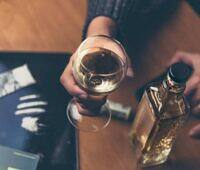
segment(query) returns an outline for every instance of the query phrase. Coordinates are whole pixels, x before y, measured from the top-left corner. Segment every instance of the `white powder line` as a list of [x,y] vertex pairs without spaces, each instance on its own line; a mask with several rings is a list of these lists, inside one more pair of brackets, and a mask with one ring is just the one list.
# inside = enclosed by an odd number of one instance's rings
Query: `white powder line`
[[40,106],[44,106],[48,104],[46,101],[34,101],[32,102],[26,102],[22,103],[17,106],[17,109],[21,109],[29,107]]
[[31,132],[38,132],[39,128],[37,124],[37,120],[38,122],[39,118],[30,117],[26,117],[22,119],[21,127]]
[[12,167],[8,167],[7,170],[20,170],[22,169],[17,169]]
[[28,95],[20,97],[19,100],[22,101],[32,99],[36,99],[40,97],[40,95],[36,94],[30,94],[32,95]]
[[44,113],[46,110],[42,108],[28,108],[30,109],[17,110],[15,113],[15,115],[31,114],[35,113],[34,114]]
[[48,127],[48,126],[42,123],[38,123],[38,126],[41,127]]

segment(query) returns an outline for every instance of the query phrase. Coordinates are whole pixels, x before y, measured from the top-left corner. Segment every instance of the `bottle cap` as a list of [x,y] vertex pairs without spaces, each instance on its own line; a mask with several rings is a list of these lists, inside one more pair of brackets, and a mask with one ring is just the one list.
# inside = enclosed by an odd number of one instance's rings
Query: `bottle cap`
[[193,68],[189,65],[183,62],[179,62],[174,64],[170,67],[169,72],[169,76],[174,82],[179,83],[184,83],[188,80],[191,75],[193,71]]

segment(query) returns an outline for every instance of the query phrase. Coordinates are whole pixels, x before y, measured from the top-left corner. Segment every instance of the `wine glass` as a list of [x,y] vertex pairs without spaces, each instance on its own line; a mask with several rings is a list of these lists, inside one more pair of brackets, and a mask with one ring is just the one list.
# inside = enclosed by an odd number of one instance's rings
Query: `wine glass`
[[77,106],[81,103],[90,107],[91,108],[97,103],[110,93],[119,87],[120,83],[126,75],[127,67],[127,55],[122,45],[116,40],[107,36],[101,35],[96,35],[90,37],[83,41],[77,50],[75,54],[75,58],[72,65],[72,69],[73,75],[79,87],[86,91],[89,95],[89,99],[86,101],[78,99],[74,98],[70,101],[67,107],[67,115],[70,122],[73,126],[82,131],[92,132],[96,132],[107,127],[111,119],[111,113],[108,105],[106,102],[100,109],[95,106],[90,115],[80,114],[78,111]]

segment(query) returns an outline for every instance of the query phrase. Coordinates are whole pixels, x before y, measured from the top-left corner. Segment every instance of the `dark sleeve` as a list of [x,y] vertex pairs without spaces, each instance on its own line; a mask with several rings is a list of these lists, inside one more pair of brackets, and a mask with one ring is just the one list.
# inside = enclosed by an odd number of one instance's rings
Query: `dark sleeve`
[[141,18],[146,20],[145,22],[153,19],[155,15],[159,15],[170,8],[172,4],[176,3],[179,0],[88,0],[88,10],[86,20],[85,19],[85,24],[83,30],[83,40],[86,36],[86,34],[89,23],[96,17],[99,16],[105,16],[109,17],[115,21],[117,25],[119,34],[123,34],[124,27],[126,27],[128,19],[130,23],[130,21],[130,17],[135,19],[131,21],[132,22],[138,23],[141,21],[137,21]]
[[129,12],[132,7],[135,0],[88,0],[88,4],[87,15],[85,23],[83,30],[83,40],[86,36],[86,34],[89,23],[96,17],[101,16],[105,16],[109,17],[115,21],[119,30],[121,29],[121,27],[126,20],[127,16]]

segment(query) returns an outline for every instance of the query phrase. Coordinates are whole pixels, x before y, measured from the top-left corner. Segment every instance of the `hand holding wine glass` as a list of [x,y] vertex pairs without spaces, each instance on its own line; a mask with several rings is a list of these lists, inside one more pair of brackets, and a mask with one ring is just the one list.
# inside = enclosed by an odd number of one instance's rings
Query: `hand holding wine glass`
[[[71,58],[69,63],[61,77],[61,81],[64,86],[70,94],[74,96],[73,100],[69,103],[67,111],[68,117],[70,121],[73,125],[79,129],[87,131],[97,131],[107,126],[110,120],[110,114],[109,110],[105,104],[103,108],[101,106],[106,102],[106,96],[117,88],[124,77],[126,73],[127,67],[127,56],[125,51],[122,45],[117,41],[107,36],[100,35],[98,36],[92,36],[86,39],[79,47],[75,54]],[[94,116],[100,116],[105,119],[102,123],[98,124]],[[85,121],[86,119],[90,119],[89,121]]]

